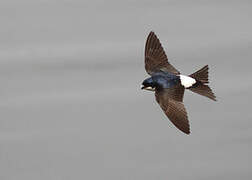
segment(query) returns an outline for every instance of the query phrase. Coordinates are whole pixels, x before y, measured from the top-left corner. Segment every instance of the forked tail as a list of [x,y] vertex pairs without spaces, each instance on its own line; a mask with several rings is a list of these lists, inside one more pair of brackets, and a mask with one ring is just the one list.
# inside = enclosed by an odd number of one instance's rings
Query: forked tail
[[191,87],[188,89],[190,90],[201,95],[209,98],[215,101],[216,101],[216,97],[209,86],[206,84],[209,83],[208,78],[208,65],[207,65],[205,66],[196,72],[189,76],[195,79],[196,79],[196,83]]

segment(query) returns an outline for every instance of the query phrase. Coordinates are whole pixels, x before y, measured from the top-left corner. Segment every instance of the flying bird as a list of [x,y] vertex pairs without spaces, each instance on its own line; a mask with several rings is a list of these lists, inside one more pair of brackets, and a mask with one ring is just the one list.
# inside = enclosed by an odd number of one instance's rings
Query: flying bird
[[170,120],[178,129],[187,134],[190,134],[190,127],[187,114],[185,107],[183,103],[183,98],[185,89],[191,90],[193,92],[209,98],[212,100],[216,101],[216,97],[209,86],[207,84],[209,83],[208,78],[208,65],[205,66],[191,75],[182,75],[175,67],[171,65],[159,40],[154,32],[150,32],[147,38],[145,46],[145,69],[147,73],[151,76],[143,81],[141,89],[149,90],[155,92],[155,96],[156,100],[166,115]]

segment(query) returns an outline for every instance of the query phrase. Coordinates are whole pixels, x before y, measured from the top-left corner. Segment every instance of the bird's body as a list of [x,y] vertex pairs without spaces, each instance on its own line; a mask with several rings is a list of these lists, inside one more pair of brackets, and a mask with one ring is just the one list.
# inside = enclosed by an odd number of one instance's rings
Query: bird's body
[[[172,88],[172,87],[177,85],[179,84],[183,86],[185,87],[183,88],[189,88],[193,86],[196,82],[197,81],[193,78],[185,75],[176,75],[168,72],[158,71],[160,72],[153,73],[150,78],[147,78],[143,83],[145,86],[150,87],[154,87],[158,89]],[[149,86],[147,85],[149,82]],[[155,88],[151,89],[154,90],[154,89]],[[150,88],[149,90],[151,90]]]
[[161,44],[158,39],[154,32],[150,32],[146,42],[145,49],[145,68],[147,72],[151,76],[143,81],[142,85],[143,85],[142,89],[153,91],[155,92],[155,96],[157,101],[167,116],[176,127],[188,135],[190,131],[189,123],[187,115],[186,110],[183,104],[183,98],[185,89],[188,89],[194,92],[209,98],[216,101],[215,95],[207,84],[208,83],[208,66],[204,66],[203,68],[196,72],[188,76],[184,75],[181,75],[179,71],[170,64]]
[[154,88],[158,90],[160,89],[171,88],[176,85],[180,83],[180,79],[179,76],[172,74],[173,73],[158,71],[160,72],[153,73],[150,78],[147,78],[143,83],[144,86],[151,87],[154,89]]

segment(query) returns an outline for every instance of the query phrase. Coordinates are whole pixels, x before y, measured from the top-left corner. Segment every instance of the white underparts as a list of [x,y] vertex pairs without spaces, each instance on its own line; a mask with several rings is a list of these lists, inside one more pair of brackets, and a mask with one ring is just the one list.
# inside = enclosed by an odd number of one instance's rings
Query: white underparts
[[143,89],[151,91],[155,91],[155,88],[150,87],[146,87]]
[[155,91],[155,87],[151,87],[151,86],[146,87],[142,85],[141,84],[141,89],[152,91]]
[[181,84],[186,88],[188,88],[192,86],[194,86],[192,85],[196,83],[196,80],[195,79],[188,76],[183,75],[179,75],[180,77]]

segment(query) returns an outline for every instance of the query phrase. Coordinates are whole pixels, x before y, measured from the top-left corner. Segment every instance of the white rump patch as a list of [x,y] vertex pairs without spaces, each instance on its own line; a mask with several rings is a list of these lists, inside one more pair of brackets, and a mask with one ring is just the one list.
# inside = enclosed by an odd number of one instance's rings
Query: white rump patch
[[195,79],[188,76],[183,75],[179,75],[180,77],[181,83],[185,88],[189,88],[190,87],[197,82],[196,81]]

